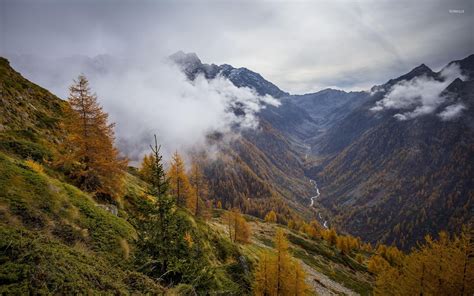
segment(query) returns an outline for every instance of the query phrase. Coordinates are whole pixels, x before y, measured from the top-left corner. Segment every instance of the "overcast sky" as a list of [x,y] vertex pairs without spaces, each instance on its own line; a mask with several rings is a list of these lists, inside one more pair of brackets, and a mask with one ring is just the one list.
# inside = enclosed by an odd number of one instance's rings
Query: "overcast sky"
[[437,70],[451,60],[462,58],[474,52],[474,29],[473,0],[427,1],[334,1],[211,1],[48,1],[36,0],[26,1],[0,0],[0,53],[4,55],[13,54],[32,54],[54,58],[80,54],[92,57],[101,54],[110,54],[119,57],[139,57],[151,60],[159,59],[176,51],[196,52],[203,62],[220,64],[227,63],[237,67],[246,67],[260,73],[283,89],[292,93],[304,93],[331,87],[346,89],[365,89],[399,75],[422,63]]

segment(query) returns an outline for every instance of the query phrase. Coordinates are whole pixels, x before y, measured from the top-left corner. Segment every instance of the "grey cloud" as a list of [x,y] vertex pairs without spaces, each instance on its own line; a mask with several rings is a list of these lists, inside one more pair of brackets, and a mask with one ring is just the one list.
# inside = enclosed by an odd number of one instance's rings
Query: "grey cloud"
[[446,107],[443,111],[438,114],[439,117],[444,121],[448,121],[456,118],[460,116],[463,110],[467,109],[466,108],[462,103],[458,103]]
[[[148,149],[147,141],[142,138],[157,133],[163,146],[165,156],[169,156],[174,150],[187,151],[200,147],[212,152],[206,141],[207,134],[215,132],[237,136],[240,131],[246,129],[255,129],[259,126],[256,114],[267,104],[278,106],[280,102],[269,96],[259,96],[252,89],[235,87],[229,80],[219,76],[211,81],[199,76],[191,83],[177,67],[168,63],[156,62],[152,64],[141,64],[140,68],[129,64],[126,71],[115,71],[96,76],[92,84],[95,88],[105,109],[109,111],[112,120],[117,122],[117,130],[122,151],[126,151],[132,159],[136,159],[143,155]],[[236,106],[243,111],[236,115],[233,111]]]
[[[99,101],[110,115],[112,121],[117,123],[116,130],[119,147],[132,160],[137,160],[149,149],[148,145],[153,134],[157,134],[163,146],[163,151],[167,159],[176,149],[184,152],[194,149],[204,148],[211,153],[218,151],[218,147],[209,147],[206,138],[210,133],[218,132],[227,136],[224,142],[239,136],[240,131],[247,129],[258,129],[257,113],[267,105],[279,106],[280,102],[271,96],[259,96],[254,90],[247,88],[238,88],[221,75],[211,81],[199,76],[192,82],[167,58],[157,56],[152,60],[140,58],[132,59],[119,59],[106,55],[89,58],[85,56],[77,56],[61,59],[46,58],[19,55],[12,57],[12,64],[33,81],[47,88],[64,99],[68,97],[68,87],[79,73],[85,74],[89,79],[93,90],[97,92]],[[236,116],[236,107],[240,112]]]
[[[203,60],[220,64],[225,63],[246,67],[260,73],[283,89],[295,93],[309,92],[330,86],[351,89],[379,84],[421,63],[430,64],[436,68],[451,60],[464,57],[472,53],[474,41],[471,31],[474,26],[473,1],[467,0],[441,1],[299,1],[295,2],[275,1],[141,1],[48,1],[2,0],[0,23],[0,52],[56,57],[77,54],[92,56],[99,54],[109,54],[126,58],[136,56],[152,60],[180,49],[197,52]],[[450,14],[448,9],[465,9],[463,14]],[[351,83],[352,76],[357,78]]]
[[[438,107],[450,98],[442,93],[452,81],[457,78],[465,79],[462,74],[457,64],[453,64],[443,69],[440,74],[440,79],[423,75],[412,79],[408,81],[404,80],[392,86],[383,99],[376,102],[375,106],[370,109],[375,112],[389,109],[401,110],[401,112],[393,116],[400,120],[406,120],[435,112]],[[455,108],[451,108],[441,115],[442,119],[452,118],[463,109]]]

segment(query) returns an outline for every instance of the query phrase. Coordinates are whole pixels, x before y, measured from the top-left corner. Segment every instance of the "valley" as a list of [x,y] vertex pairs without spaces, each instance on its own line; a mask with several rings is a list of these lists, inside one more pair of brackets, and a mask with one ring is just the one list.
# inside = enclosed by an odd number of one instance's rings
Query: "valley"
[[[213,180],[212,195],[219,196],[222,203],[243,208],[245,212],[262,217],[273,207],[265,201],[277,199],[284,222],[299,215],[307,219],[315,218],[324,222],[308,203],[307,198],[322,190],[325,194],[318,199],[318,206],[331,221],[330,225],[348,233],[355,234],[372,243],[381,241],[407,249],[413,246],[428,233],[435,235],[441,230],[460,231],[460,226],[472,220],[472,183],[466,176],[474,175],[468,161],[461,161],[455,166],[449,161],[472,159],[472,111],[472,74],[474,55],[448,63],[441,71],[434,72],[424,64],[382,85],[374,86],[371,90],[350,92],[330,89],[303,95],[291,95],[251,70],[224,65],[204,64],[195,53],[178,52],[170,57],[191,81],[201,75],[212,82],[220,73],[235,85],[255,89],[259,95],[271,95],[280,101],[278,106],[267,104],[256,115],[259,121],[259,129],[242,131],[240,138],[229,145],[217,136],[208,139],[227,155],[206,167],[206,175]],[[431,114],[404,121],[396,118],[397,110],[391,109],[377,112],[370,110],[390,93],[391,88],[409,81],[416,81],[422,78],[431,79],[446,88],[441,95],[450,98],[437,109],[445,108],[449,102],[462,101],[467,110],[461,118],[445,120]],[[442,70],[453,64],[459,65],[464,81],[443,77]],[[237,184],[242,189],[231,191],[217,184]],[[108,64],[101,62],[101,67],[115,68],[113,57],[108,57]],[[42,73],[42,80],[49,81],[48,74],[52,77],[60,73]],[[307,180],[318,180],[318,190]],[[243,179],[235,175],[238,170],[246,173]],[[401,229],[409,236],[401,237]],[[435,147],[443,147],[441,154]],[[448,196],[449,203],[441,196]],[[425,218],[431,215],[431,222]],[[417,210],[409,210],[413,205]],[[283,204],[289,205],[285,210]]]
[[[391,269],[378,270],[380,264],[400,266],[397,260],[409,260],[398,249],[385,246],[394,243],[404,250],[419,242],[427,234],[435,235],[446,228],[455,233],[472,219],[472,167],[466,160],[472,159],[472,113],[451,121],[443,121],[431,115],[407,121],[397,120],[391,110],[384,114],[374,114],[370,109],[386,96],[386,92],[373,95],[368,92],[349,93],[330,89],[302,96],[288,95],[249,70],[231,72],[237,82],[261,86],[259,93],[280,95],[280,106],[266,105],[258,114],[259,128],[240,130],[240,135],[227,143],[220,134],[210,134],[206,140],[221,151],[211,159],[201,151],[190,152],[194,164],[202,167],[202,177],[190,176],[207,180],[205,201],[196,196],[193,206],[181,204],[178,211],[186,230],[179,253],[186,249],[205,255],[201,261],[186,261],[192,269],[208,264],[220,272],[205,282],[168,288],[161,285],[164,279],[154,280],[156,272],[141,270],[149,264],[136,268],[142,259],[138,250],[147,220],[142,203],[149,198],[147,179],[141,175],[145,159],[139,168],[129,167],[124,177],[125,191],[117,200],[106,194],[100,197],[75,188],[67,172],[56,167],[58,143],[65,141],[63,136],[66,102],[23,78],[2,59],[2,125],[0,161],[3,167],[2,230],[9,243],[3,246],[5,257],[14,258],[11,273],[19,274],[28,263],[20,258],[31,255],[22,246],[19,234],[27,232],[28,245],[46,250],[58,249],[60,256],[54,259],[52,253],[41,253],[40,266],[53,265],[47,274],[49,286],[43,288],[49,291],[82,291],[87,287],[93,291],[107,291],[120,294],[156,292],[172,295],[212,289],[228,295],[250,294],[253,287],[252,281],[265,252],[281,252],[273,241],[280,230],[286,236],[292,264],[304,270],[304,286],[317,295],[370,295],[386,287],[380,282]],[[59,287],[64,280],[59,269],[83,268],[81,261],[65,260],[66,254],[85,260],[87,266],[103,270],[113,270],[115,274],[101,279],[102,283],[90,287],[89,279],[99,280],[99,275],[87,269],[80,273],[75,284]],[[444,91],[452,101],[461,100],[468,108],[472,108],[472,80],[454,80]],[[251,237],[237,242],[227,218],[241,211],[244,215],[239,221],[248,227]],[[21,291],[23,286],[41,288],[31,278],[18,276],[7,280],[3,291]],[[441,76],[422,67],[376,88],[386,89],[402,81],[428,75]],[[184,59],[196,68],[185,67],[189,73],[200,75],[200,67],[209,68],[193,55]],[[472,73],[473,55],[458,62],[465,73]],[[238,104],[231,107],[236,116],[243,116]],[[454,240],[452,248],[464,248],[464,243]],[[174,280],[188,275],[186,271],[178,271]],[[37,202],[30,194],[30,189],[41,197]],[[19,184],[16,190],[7,189],[11,183]],[[114,266],[115,260],[125,260],[123,265]],[[96,223],[103,224],[105,228],[93,228]],[[40,235],[40,242],[33,240],[34,235]],[[172,161],[180,159],[176,151]],[[170,178],[180,178],[169,171]],[[453,185],[457,191],[448,193]],[[202,247],[193,250],[194,243]],[[409,192],[416,192],[415,200]]]
[[299,296],[474,296],[474,39],[474,13],[472,0],[389,1],[313,0],[295,1],[197,0],[175,1],[0,0],[0,296],[21,295]]

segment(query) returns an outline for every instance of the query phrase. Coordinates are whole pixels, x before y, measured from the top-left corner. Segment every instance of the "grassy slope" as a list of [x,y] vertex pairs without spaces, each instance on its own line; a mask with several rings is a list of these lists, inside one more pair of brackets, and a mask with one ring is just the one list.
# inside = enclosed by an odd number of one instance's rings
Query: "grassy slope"
[[[135,271],[134,260],[137,233],[132,224],[136,216],[141,214],[137,205],[138,200],[143,198],[144,191],[143,182],[131,175],[126,177],[127,192],[123,199],[123,205],[117,216],[101,208],[90,196],[74,187],[51,176],[54,172],[43,171],[30,167],[27,161],[9,156],[0,151],[0,234],[2,238],[0,245],[0,294],[24,294],[30,292],[69,294],[83,293],[140,294],[184,293],[190,288],[182,285],[171,289],[164,289],[149,278]],[[193,240],[203,242],[204,253],[215,278],[212,288],[217,294],[236,295],[250,293],[251,283],[250,268],[247,264],[248,260],[237,247],[212,229],[207,223],[184,212],[182,217],[190,220],[195,228]]]
[[123,294],[134,292],[161,291],[160,287],[144,276],[127,270],[130,264],[128,260],[130,254],[129,243],[133,241],[136,233],[133,227],[125,221],[98,207],[90,197],[72,186],[61,182],[27,166],[23,160],[14,159],[0,152],[0,229],[2,239],[0,243],[0,293],[17,293],[22,294],[28,291],[61,293],[92,293],[101,291],[117,294]]
[[[284,229],[290,242],[290,250],[294,257],[300,260],[306,265],[307,275],[307,281],[310,285],[314,293],[325,295],[329,293],[344,294],[354,293],[362,295],[370,295],[372,291],[373,277],[367,270],[366,261],[372,255],[362,251],[358,252],[353,251],[349,256],[342,255],[335,247],[331,246],[324,240],[312,240],[299,233],[285,227]],[[253,238],[251,244],[239,246],[243,253],[255,264],[258,260],[259,253],[264,249],[273,248],[273,237],[277,226],[276,224],[266,223],[261,220],[250,216],[245,216],[251,225]],[[220,217],[219,211],[211,222],[214,229],[220,233],[223,237],[227,237],[227,231]],[[358,263],[354,258],[359,254],[365,259],[363,263]]]

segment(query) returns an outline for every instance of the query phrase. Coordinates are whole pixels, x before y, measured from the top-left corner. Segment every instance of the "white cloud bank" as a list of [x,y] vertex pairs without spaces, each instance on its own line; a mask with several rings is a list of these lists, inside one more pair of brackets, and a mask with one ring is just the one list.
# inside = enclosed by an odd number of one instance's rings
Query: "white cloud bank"
[[[438,107],[450,98],[442,93],[451,82],[457,78],[465,79],[460,70],[458,64],[452,64],[441,71],[440,75],[441,81],[425,75],[416,77],[408,81],[404,80],[392,86],[382,100],[377,101],[375,105],[370,110],[376,112],[391,109],[402,111],[393,116],[399,120],[405,120],[412,119],[417,117],[435,112]],[[464,105],[450,105],[438,115],[444,120],[448,120],[456,118],[458,114],[462,111]]]
[[152,134],[157,134],[159,141],[163,147],[163,152],[166,158],[177,149],[183,152],[191,149],[202,148],[210,149],[206,143],[206,138],[209,133],[217,132],[233,136],[237,135],[242,129],[254,129],[258,127],[258,119],[256,115],[267,104],[278,106],[281,102],[269,96],[259,96],[253,89],[236,87],[226,78],[219,76],[211,81],[199,76],[191,83],[177,67],[163,62],[152,66],[132,67],[124,72],[111,72],[105,75],[99,75],[90,83],[97,92],[101,103],[110,115],[112,120],[117,123],[116,131],[120,148],[128,154],[131,159],[136,159],[148,151],[148,145],[152,139]]
[[467,108],[462,104],[460,103],[456,104],[454,104],[446,107],[444,111],[441,112],[437,115],[444,121],[448,121],[452,119],[458,118],[461,114],[462,111]]
[[193,149],[203,148],[209,151],[215,151],[213,147],[206,146],[207,134],[216,132],[224,134],[226,139],[231,139],[245,129],[254,129],[258,127],[257,113],[267,105],[279,106],[280,102],[271,96],[259,96],[253,89],[236,87],[232,82],[221,76],[209,81],[201,76],[190,82],[179,68],[168,60],[156,56],[124,60],[108,56],[99,56],[94,58],[78,57],[67,59],[46,59],[17,56],[12,59],[12,65],[32,81],[50,90],[65,100],[68,94],[68,88],[79,74],[83,72],[89,80],[92,90],[97,93],[99,102],[110,115],[110,120],[116,123],[117,142],[121,151],[127,154],[130,159],[135,161],[149,151],[149,145],[152,141],[153,133],[157,135],[166,159],[176,150],[183,152]]

